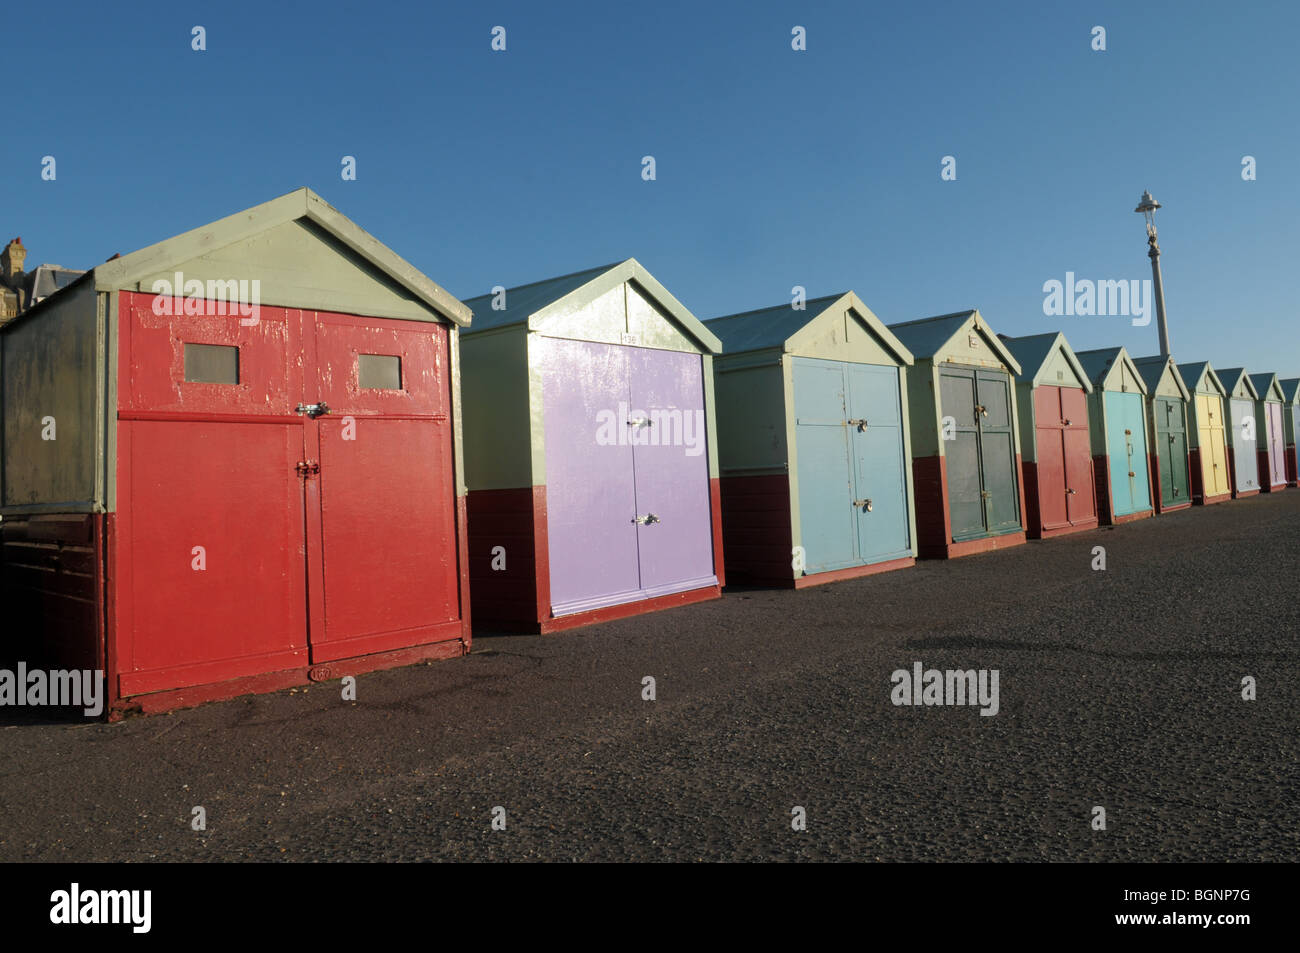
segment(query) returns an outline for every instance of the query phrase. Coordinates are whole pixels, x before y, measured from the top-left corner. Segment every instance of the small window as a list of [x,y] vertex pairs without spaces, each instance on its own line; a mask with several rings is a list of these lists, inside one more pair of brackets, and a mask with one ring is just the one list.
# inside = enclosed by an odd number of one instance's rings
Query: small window
[[238,385],[239,381],[239,350],[237,346],[214,345],[185,343],[184,348],[184,378],[186,382],[200,382]]
[[400,356],[361,354],[358,357],[358,365],[359,387],[367,389],[383,389],[402,390],[401,361]]

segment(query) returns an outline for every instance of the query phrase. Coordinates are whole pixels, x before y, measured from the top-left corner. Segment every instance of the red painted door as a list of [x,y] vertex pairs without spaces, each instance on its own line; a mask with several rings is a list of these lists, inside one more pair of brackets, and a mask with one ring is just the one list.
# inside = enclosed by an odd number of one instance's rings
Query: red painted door
[[232,316],[160,316],[153,313],[151,295],[126,293],[121,296],[115,613],[116,667],[121,695],[183,687],[304,665],[307,657],[302,488],[293,467],[303,454],[303,421],[292,412],[300,381],[298,312],[263,306],[256,326],[243,326]]
[[1067,510],[1067,489],[1066,466],[1061,410],[1061,388],[1053,386],[1041,386],[1034,390],[1034,407],[1038,456],[1037,467],[1040,520],[1044,530],[1058,529],[1069,525]]
[[[257,324],[242,326],[236,316],[157,316],[150,295],[126,293],[121,298],[115,634],[121,695],[181,688],[459,636],[460,601],[451,428],[447,329],[441,326],[261,307]],[[297,411],[304,401],[330,408],[316,417]]]
[[316,663],[435,641],[460,615],[447,329],[442,325],[360,318],[332,313],[306,314],[305,337],[309,353],[314,345],[315,387],[309,389],[308,403],[326,403],[329,412],[306,423],[308,455],[321,469],[305,477],[309,533],[320,541],[308,549],[312,600],[311,652]]
[[1073,525],[1096,520],[1097,512],[1087,408],[1087,398],[1084,390],[1077,388],[1061,388],[1061,420],[1066,479],[1066,503],[1068,521]]

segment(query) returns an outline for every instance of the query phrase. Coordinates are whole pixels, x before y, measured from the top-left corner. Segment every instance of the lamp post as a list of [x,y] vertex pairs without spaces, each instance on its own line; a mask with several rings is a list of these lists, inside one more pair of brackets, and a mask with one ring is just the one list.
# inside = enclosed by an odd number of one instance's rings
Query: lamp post
[[1164,302],[1163,287],[1159,259],[1160,254],[1154,217],[1155,210],[1163,207],[1149,192],[1145,190],[1135,212],[1144,214],[1149,244],[1148,256],[1151,261],[1160,345],[1160,355],[1167,358],[1171,352]]

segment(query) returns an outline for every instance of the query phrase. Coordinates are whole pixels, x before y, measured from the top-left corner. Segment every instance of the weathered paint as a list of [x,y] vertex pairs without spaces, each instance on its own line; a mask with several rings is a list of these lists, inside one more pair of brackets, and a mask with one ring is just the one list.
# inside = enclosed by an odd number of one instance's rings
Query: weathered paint
[[1231,483],[1227,457],[1226,402],[1227,392],[1210,362],[1179,364],[1179,370],[1193,398],[1189,403],[1189,455],[1193,500],[1200,505],[1214,504],[1231,498]]
[[801,587],[913,564],[915,528],[908,457],[907,410],[902,381],[912,356],[852,292],[809,301],[802,312],[785,305],[707,321],[726,349],[717,364],[724,521],[729,571],[733,577],[761,584]]
[[[457,325],[469,319],[468,309],[310,192],[301,191],[107,263],[0,331],[0,347],[12,356],[13,333],[64,340],[48,353],[50,371],[82,394],[83,429],[59,427],[59,441],[95,463],[89,476],[72,454],[58,462],[37,490],[48,499],[75,485],[82,500],[53,506],[109,511],[93,521],[92,615],[50,635],[57,642],[94,646],[107,673],[111,706],[155,708],[255,689],[279,680],[315,677],[341,666],[357,672],[411,658],[463,654],[470,643],[460,448]],[[263,302],[253,323],[208,301],[203,313],[168,317],[140,287],[179,270],[190,280],[203,275],[262,282]],[[237,383],[203,383],[185,372],[186,345],[240,349]],[[401,360],[401,388],[361,388],[358,373],[363,355],[376,355],[392,375]],[[308,307],[324,298],[353,301],[346,289],[373,291],[358,316]],[[5,506],[0,531],[8,545],[34,524],[16,518],[23,508]],[[324,401],[333,411],[314,420],[294,412],[298,404]],[[8,603],[14,612],[42,611],[18,579],[25,598]],[[393,295],[414,307],[399,321],[374,317],[395,309]],[[267,287],[283,299],[266,303]]]
[[1024,501],[1021,488],[1019,438],[1015,395],[1010,376],[1022,372],[1019,363],[976,310],[889,326],[916,357],[916,368],[907,374],[919,556],[949,558],[1025,542]]
[[103,337],[97,322],[97,303],[91,279],[79,281],[46,300],[39,315],[9,323],[0,339],[0,391],[2,395],[3,455],[0,470],[0,500],[4,514],[103,511],[105,502],[97,490],[97,474],[103,466],[98,437],[102,411],[102,387],[98,376],[103,364]]
[[[487,594],[475,601],[476,616],[500,628],[549,632],[719,595],[723,581],[711,356],[718,340],[633,259],[471,300],[476,326],[463,336],[471,583]],[[668,435],[651,440],[644,423],[633,428],[628,419],[644,414],[676,427],[690,418],[692,446]]]

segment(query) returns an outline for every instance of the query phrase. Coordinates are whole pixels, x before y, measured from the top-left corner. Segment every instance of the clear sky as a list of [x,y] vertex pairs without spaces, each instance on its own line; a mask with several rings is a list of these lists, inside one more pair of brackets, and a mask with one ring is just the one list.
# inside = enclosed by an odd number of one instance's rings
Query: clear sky
[[[460,298],[635,256],[700,318],[780,304],[801,284],[811,297],[852,289],[887,323],[975,307],[1003,334],[1063,330],[1077,349],[1123,344],[1137,357],[1157,351],[1156,323],[1134,328],[1127,317],[1044,316],[1044,281],[1149,278],[1142,218],[1132,211],[1145,187],[1167,206],[1158,215],[1174,356],[1300,377],[1295,281],[1300,240],[1300,3],[931,3],[693,2],[608,3],[164,2],[28,5],[6,33],[3,240],[22,235],[30,267],[44,260],[82,269],[306,185]],[[356,156],[357,180],[340,179],[342,156]],[[191,50],[192,26],[205,26],[207,51]],[[791,50],[792,27],[806,27],[807,51]],[[490,50],[495,25],[506,27],[506,52]],[[57,179],[41,180],[41,158],[55,156]],[[1255,156],[1257,180],[1242,180],[1242,156]],[[956,180],[941,181],[942,157],[956,158]],[[1092,50],[1094,25],[1106,28],[1106,51]],[[656,180],[642,180],[644,155],[655,156]]]

